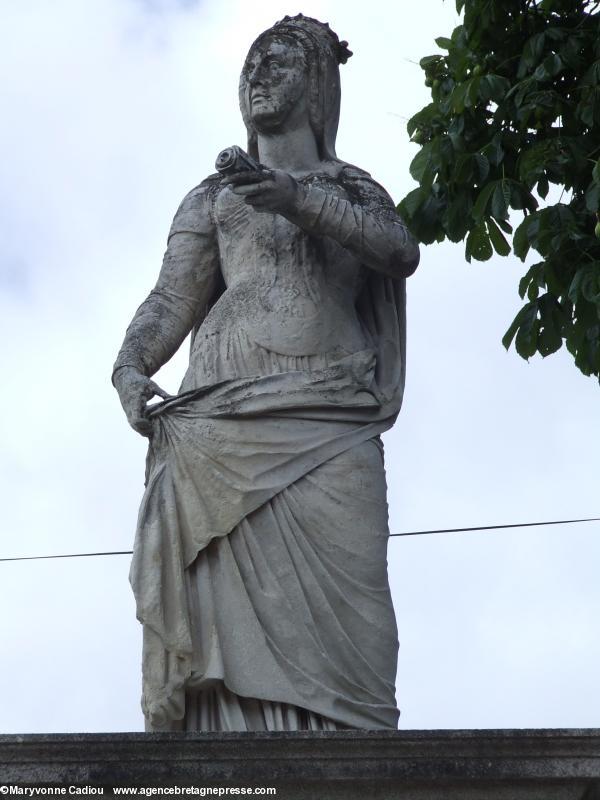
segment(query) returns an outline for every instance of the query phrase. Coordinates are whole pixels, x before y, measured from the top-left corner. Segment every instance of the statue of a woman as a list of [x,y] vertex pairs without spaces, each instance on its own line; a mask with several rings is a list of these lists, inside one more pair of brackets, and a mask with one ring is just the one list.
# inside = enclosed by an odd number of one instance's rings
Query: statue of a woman
[[[248,133],[248,154],[264,168],[206,179],[185,197],[173,221],[163,266],[155,288],[136,312],[115,365],[114,382],[131,425],[149,439],[146,489],[139,515],[131,579],[144,632],[142,704],[149,730],[331,730],[339,728],[396,728],[398,714],[394,689],[397,654],[397,634],[387,575],[388,522],[381,433],[392,426],[400,408],[404,381],[405,279],[418,264],[418,247],[398,217],[390,197],[367,173],[338,159],[334,149],[340,101],[339,68],[352,53],[325,24],[301,15],[280,21],[254,41],[241,72],[240,103]],[[169,398],[150,378],[193,332],[189,366],[178,395]],[[155,393],[165,399],[150,410],[146,403]]]

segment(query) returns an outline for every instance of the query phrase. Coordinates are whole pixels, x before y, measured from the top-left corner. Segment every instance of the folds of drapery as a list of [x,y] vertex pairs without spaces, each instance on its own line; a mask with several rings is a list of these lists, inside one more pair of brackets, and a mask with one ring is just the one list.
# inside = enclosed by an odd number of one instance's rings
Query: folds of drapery
[[[213,540],[185,573],[192,630],[193,652],[191,674],[187,684],[185,720],[186,729],[244,729],[244,719],[257,730],[268,727],[272,714],[279,714],[281,724],[309,724],[290,708],[303,709],[313,714],[312,724],[334,721],[342,727],[396,727],[397,719],[394,686],[396,668],[397,636],[386,571],[387,531],[386,487],[381,447],[373,438],[328,461],[282,491],[243,520],[229,536]],[[240,698],[253,698],[251,704]]]
[[[154,656],[148,660],[144,692],[147,715],[153,717],[183,713],[180,703],[174,708],[175,697],[183,689],[191,672],[194,647],[186,587],[185,570],[211,541],[231,533],[244,519],[320,465],[378,435],[388,426],[385,422],[359,423],[278,417],[224,419],[195,416],[198,400],[175,409],[161,419],[153,439],[149,480],[140,511],[131,572],[131,579],[137,601],[138,617],[152,632]],[[164,667],[155,650],[165,648]]]
[[[241,379],[194,390],[165,403],[154,413],[154,430],[149,449],[146,490],[140,510],[130,577],[137,604],[137,616],[144,626],[144,711],[152,726],[159,728],[185,714],[185,692],[194,673],[195,631],[190,609],[189,581],[192,567],[199,553],[230,534],[234,537],[250,518],[281,502],[299,485],[342,454],[360,454],[360,447],[392,426],[401,405],[404,374],[404,282],[376,276],[367,285],[357,307],[372,349],[353,355],[321,371],[284,373]],[[387,668],[377,671],[381,684],[364,706],[381,707],[373,713],[356,712],[364,699],[356,686],[340,694],[355,701],[307,702],[306,695],[266,696],[265,700],[283,700],[326,715],[334,705],[333,719],[355,727],[393,727],[396,711],[389,693],[389,661]],[[321,515],[318,504],[307,498],[318,514],[315,531],[331,522],[351,537],[357,514],[351,503],[337,503]],[[351,655],[340,649],[335,667],[339,679]],[[301,524],[302,536],[314,534]],[[378,560],[385,569],[385,550]],[[276,608],[267,620],[278,619]],[[362,651],[367,663],[373,653]]]
[[240,696],[228,690],[223,681],[198,691],[190,691],[186,693],[186,709],[185,718],[177,729],[189,731],[253,731],[333,731],[349,727],[315,713],[291,704]]

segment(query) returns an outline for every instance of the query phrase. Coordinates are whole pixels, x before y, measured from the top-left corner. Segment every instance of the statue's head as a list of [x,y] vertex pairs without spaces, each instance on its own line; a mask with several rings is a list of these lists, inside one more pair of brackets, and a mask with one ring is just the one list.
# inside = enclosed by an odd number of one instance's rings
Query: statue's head
[[347,42],[341,42],[328,25],[300,14],[295,17],[286,17],[261,34],[251,46],[240,76],[240,106],[248,134],[248,152],[257,158],[257,132],[275,131],[293,114],[307,113],[322,159],[335,158],[335,142],[339,118],[340,93],[339,63],[345,63],[352,54],[347,47]]

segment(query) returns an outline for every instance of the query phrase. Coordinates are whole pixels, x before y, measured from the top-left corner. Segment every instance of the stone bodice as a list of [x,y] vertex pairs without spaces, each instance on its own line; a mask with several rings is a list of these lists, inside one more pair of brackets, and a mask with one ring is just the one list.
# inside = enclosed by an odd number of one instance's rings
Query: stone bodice
[[[366,288],[375,272],[400,280],[418,252],[387,194],[367,173],[339,162],[324,162],[323,171],[299,178],[301,199],[289,217],[253,208],[221,182],[220,176],[211,176],[185,196],[172,224],[167,251],[157,285],[137,312],[131,324],[115,366],[132,365],[149,375],[168,359],[192,327],[193,333],[190,363],[181,388],[182,392],[233,379],[266,376],[276,373],[320,369],[356,353],[383,352],[384,340],[371,334],[385,314],[396,290],[389,281],[378,284],[386,289],[375,305]],[[364,317],[365,301],[372,310]],[[389,334],[395,342],[395,322]]]
[[259,346],[278,354],[298,357],[329,353],[349,353],[364,348],[365,341],[355,309],[355,302],[361,280],[361,266],[359,260],[333,240],[312,235],[280,215],[255,210],[229,189],[220,189],[214,200],[213,211],[222,273],[226,289],[202,324],[197,339],[200,347],[215,337],[222,337],[234,329],[242,331]]

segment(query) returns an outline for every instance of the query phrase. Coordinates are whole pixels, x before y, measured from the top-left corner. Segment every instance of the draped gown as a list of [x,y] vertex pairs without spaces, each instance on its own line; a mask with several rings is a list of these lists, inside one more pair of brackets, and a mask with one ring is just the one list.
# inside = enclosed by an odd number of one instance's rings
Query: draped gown
[[[207,259],[214,259],[223,281],[207,312],[199,315],[193,334],[189,366],[178,395],[155,409],[147,463],[147,484],[140,511],[130,576],[144,633],[142,704],[150,730],[331,730],[337,728],[396,728],[398,715],[394,689],[398,641],[387,576],[387,502],[381,433],[391,427],[400,408],[404,381],[405,279],[389,277],[389,267],[411,240],[386,192],[364,172],[340,163],[320,173],[304,176],[305,198],[294,220],[254,210],[212,176],[189,193],[178,210],[170,233],[196,232]],[[117,364],[136,361],[149,372],[146,355],[140,348],[134,317]],[[186,298],[163,286],[160,299],[151,295],[135,317],[157,313],[152,303],[186,303]]]

